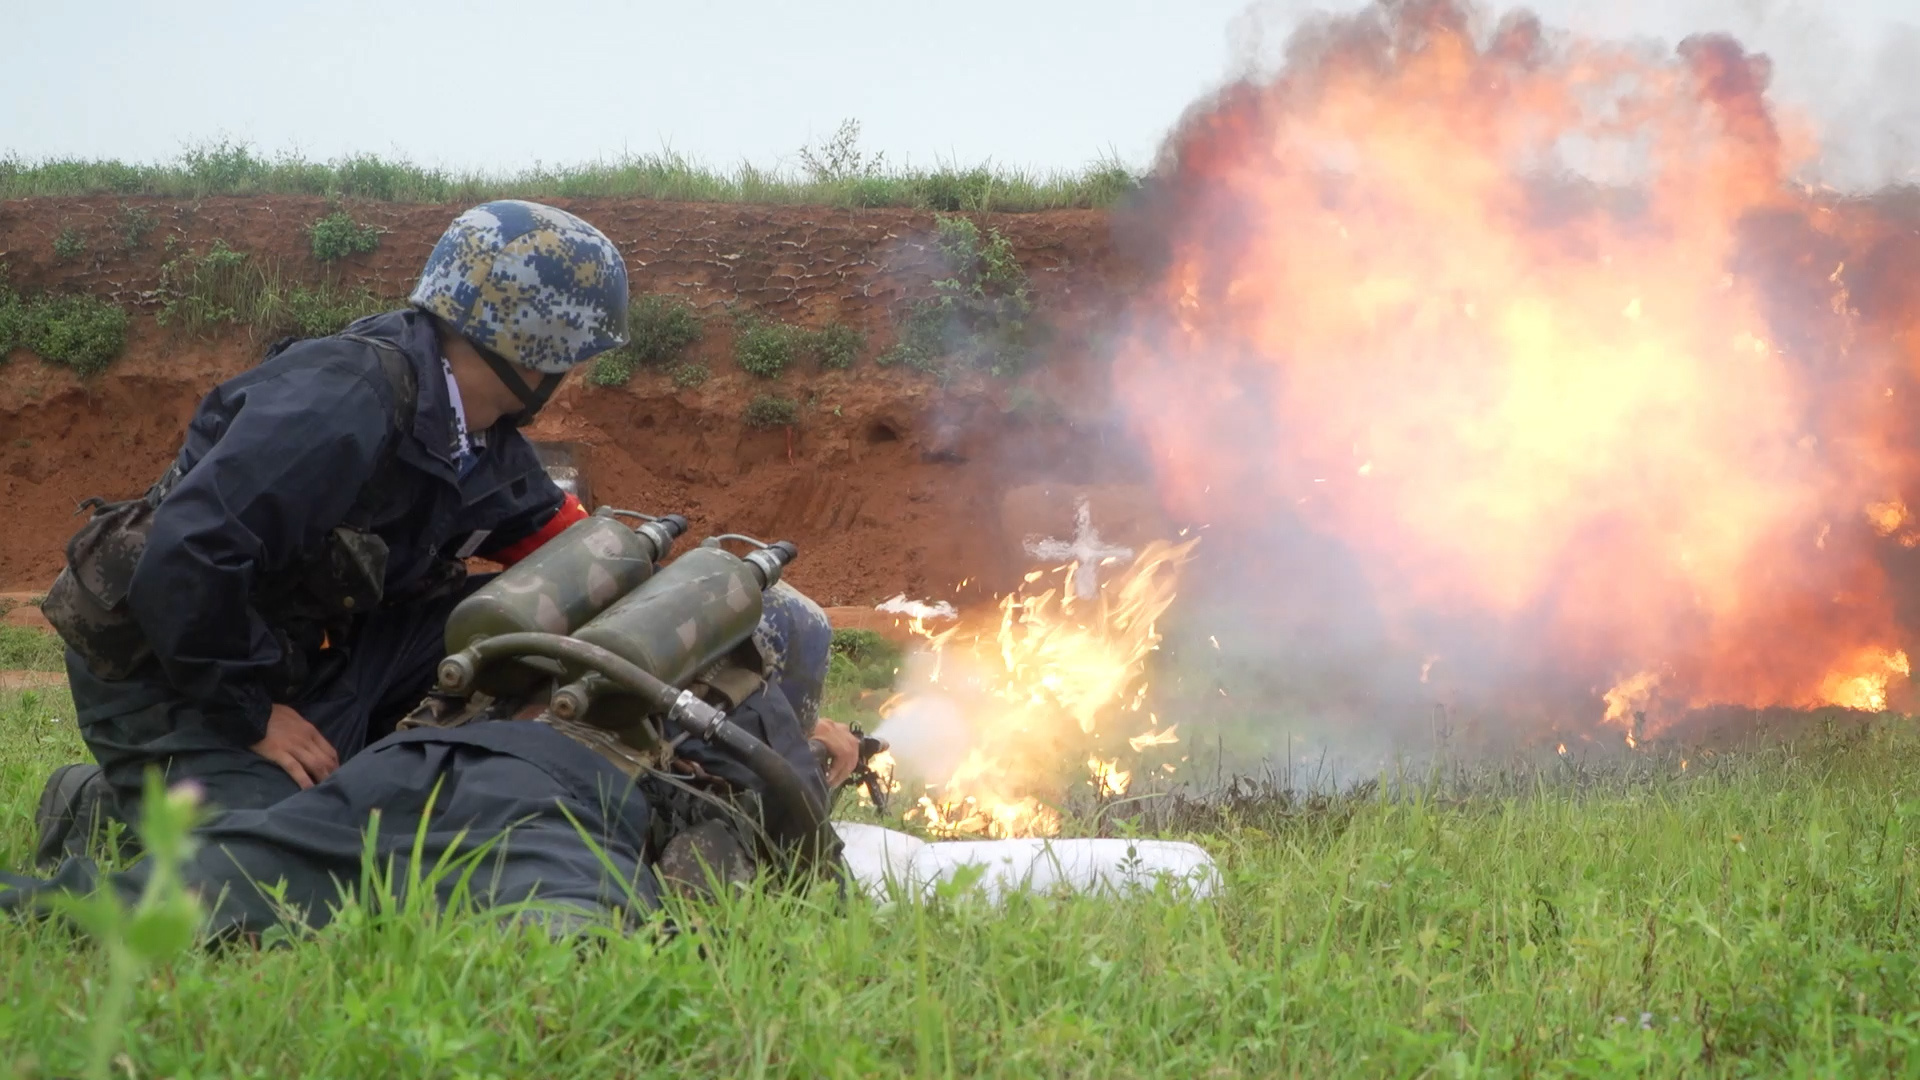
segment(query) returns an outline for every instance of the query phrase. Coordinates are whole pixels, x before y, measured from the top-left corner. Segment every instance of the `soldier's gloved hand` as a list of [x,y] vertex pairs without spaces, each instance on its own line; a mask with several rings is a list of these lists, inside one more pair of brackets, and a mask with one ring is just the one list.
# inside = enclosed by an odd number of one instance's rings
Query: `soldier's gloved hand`
[[847,727],[829,719],[822,718],[817,721],[811,740],[819,743],[827,750],[828,760],[826,780],[829,789],[836,788],[845,783],[859,763],[860,741]]
[[292,707],[276,703],[272,707],[265,738],[249,747],[252,751],[272,761],[286,771],[302,790],[311,787],[339,767],[337,753],[321,733]]

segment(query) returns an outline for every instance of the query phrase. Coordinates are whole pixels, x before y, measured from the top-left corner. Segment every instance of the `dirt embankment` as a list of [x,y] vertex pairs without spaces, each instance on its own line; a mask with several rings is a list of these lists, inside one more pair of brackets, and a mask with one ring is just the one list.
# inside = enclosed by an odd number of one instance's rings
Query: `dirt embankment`
[[[1030,484],[1108,484],[1130,479],[1124,438],[1104,425],[1104,382],[1089,356],[1129,270],[1113,251],[1104,214],[1083,211],[982,217],[1008,237],[1032,279],[1046,336],[1035,370],[1018,383],[966,379],[945,387],[917,373],[877,368],[871,358],[893,340],[893,315],[902,301],[928,293],[933,274],[931,213],[571,199],[557,203],[592,221],[622,246],[636,293],[672,293],[714,317],[695,353],[714,373],[703,386],[678,390],[661,374],[643,373],[620,389],[569,384],[532,433],[583,446],[599,500],[656,512],[685,512],[702,531],[735,530],[795,540],[803,552],[792,578],[825,604],[868,604],[896,593],[969,599],[1003,587],[1023,568],[1006,543],[1001,511],[1006,492]],[[323,269],[310,255],[304,227],[334,208],[321,199],[123,200],[156,223],[137,248],[126,252],[122,199],[24,199],[0,204],[0,256],[16,289],[93,293],[136,311],[128,352],[105,374],[84,382],[19,350],[0,370],[0,585],[0,590],[39,590],[56,574],[79,499],[136,494],[161,471],[202,393],[253,363],[264,345],[238,331],[214,341],[186,339],[152,322],[168,248],[201,250],[215,239],[278,264],[288,276],[401,296],[457,207],[353,203],[354,218],[385,229],[379,249]],[[850,372],[791,371],[772,382],[747,376],[731,360],[730,306],[808,327],[841,321],[867,332],[867,349]],[[757,432],[741,420],[746,402],[767,392],[801,403],[796,427]],[[65,229],[84,239],[82,254],[59,260],[53,244]]]

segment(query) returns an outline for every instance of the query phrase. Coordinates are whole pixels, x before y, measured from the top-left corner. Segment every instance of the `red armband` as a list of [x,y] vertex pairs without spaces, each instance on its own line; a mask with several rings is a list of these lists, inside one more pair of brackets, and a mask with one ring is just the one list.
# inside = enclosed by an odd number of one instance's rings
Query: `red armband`
[[574,495],[569,493],[564,495],[563,503],[550,519],[535,533],[497,552],[491,553],[485,557],[504,566],[510,566],[525,558],[573,524],[588,517],[588,513]]

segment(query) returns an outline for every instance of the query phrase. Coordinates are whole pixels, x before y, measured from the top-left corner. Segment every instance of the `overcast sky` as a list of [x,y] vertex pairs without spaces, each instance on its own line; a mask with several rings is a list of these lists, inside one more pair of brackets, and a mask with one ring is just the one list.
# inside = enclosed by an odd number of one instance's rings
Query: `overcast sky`
[[[1265,3],[1250,15],[1247,0],[981,0],[939,5],[911,0],[732,1],[664,0],[95,0],[5,0],[8,55],[0,70],[0,154],[169,158],[185,144],[223,135],[319,158],[366,150],[454,168],[514,169],[537,161],[559,165],[670,146],[711,165],[792,163],[797,147],[830,133],[843,117],[862,121],[865,146],[912,165],[993,161],[1014,167],[1075,169],[1109,152],[1142,166],[1186,106],[1224,81],[1256,25],[1272,46],[1304,11],[1352,9],[1358,0]],[[1560,26],[1673,41],[1691,31],[1728,30],[1775,56],[1782,96],[1812,103],[1849,129],[1917,129],[1920,0],[1539,0],[1530,6]],[[1863,135],[1844,151],[1854,167],[1896,174],[1911,164],[1904,142]]]

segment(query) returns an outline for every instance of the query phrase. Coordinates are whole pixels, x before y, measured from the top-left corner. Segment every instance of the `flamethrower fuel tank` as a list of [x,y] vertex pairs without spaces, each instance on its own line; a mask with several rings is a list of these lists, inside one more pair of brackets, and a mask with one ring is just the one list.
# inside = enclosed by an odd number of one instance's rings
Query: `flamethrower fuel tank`
[[566,635],[651,578],[655,564],[685,525],[683,519],[664,519],[633,530],[612,516],[597,514],[577,522],[457,605],[446,623],[445,646],[449,654],[465,649],[476,641],[501,634],[532,631]]
[[576,638],[607,649],[671,685],[680,687],[750,636],[762,617],[768,574],[763,568],[714,546],[702,546],[689,550],[572,635]]

